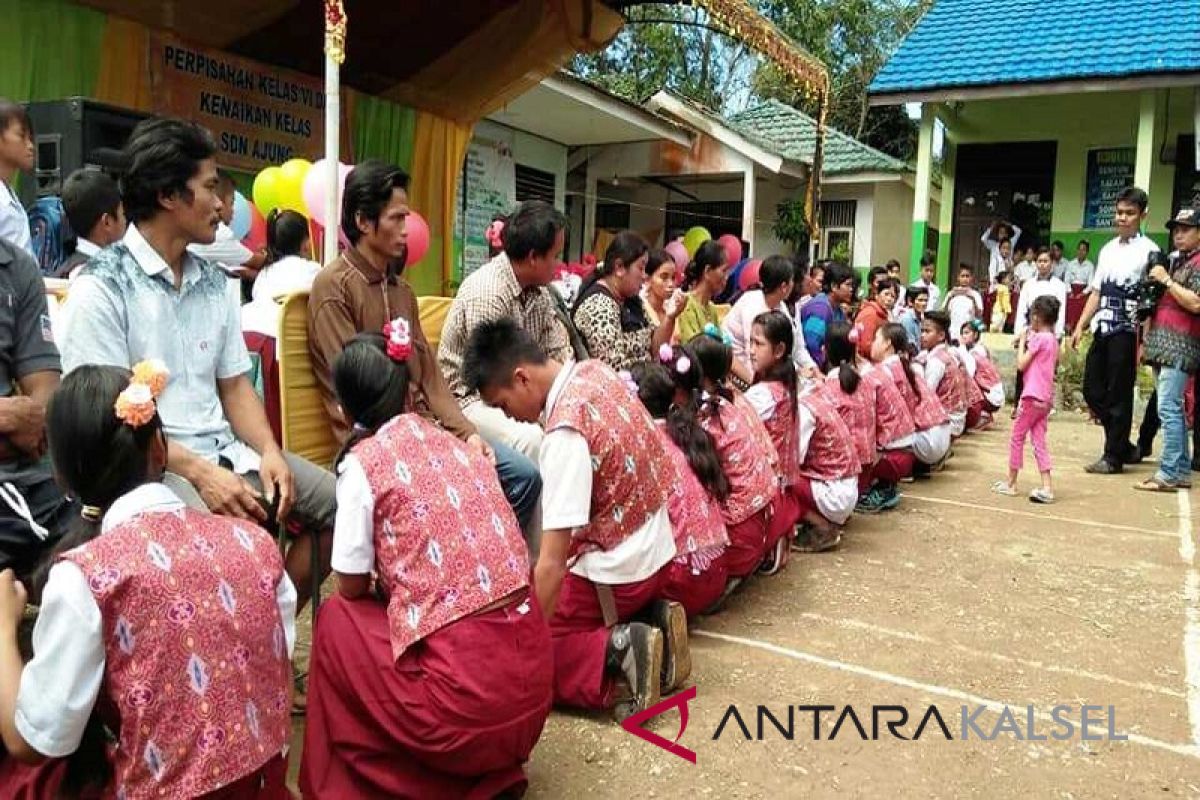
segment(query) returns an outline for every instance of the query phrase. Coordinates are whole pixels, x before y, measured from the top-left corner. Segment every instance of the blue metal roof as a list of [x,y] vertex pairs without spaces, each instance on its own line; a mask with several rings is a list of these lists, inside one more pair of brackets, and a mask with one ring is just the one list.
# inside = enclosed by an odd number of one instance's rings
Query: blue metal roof
[[937,0],[873,80],[869,90],[873,95],[924,91],[954,87],[982,87],[1008,84],[1135,76],[1143,74],[1200,71],[1200,2],[1196,0],[1124,0],[1115,4],[1086,0]]

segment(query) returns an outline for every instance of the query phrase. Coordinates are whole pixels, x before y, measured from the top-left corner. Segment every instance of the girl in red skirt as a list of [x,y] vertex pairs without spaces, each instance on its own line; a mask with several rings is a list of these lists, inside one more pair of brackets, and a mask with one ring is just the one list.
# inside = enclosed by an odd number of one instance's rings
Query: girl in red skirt
[[674,348],[665,366],[676,388],[675,404],[682,408],[695,408],[701,428],[712,437],[722,469],[731,489],[720,505],[729,535],[729,545],[721,560],[728,573],[727,595],[760,566],[766,554],[772,507],[778,494],[777,455],[763,425],[753,411],[735,402],[735,393],[704,371],[702,364],[708,365],[718,377],[727,374],[732,357],[730,349],[719,341],[708,336],[698,336],[690,345]]
[[9,712],[0,722],[4,745],[11,757],[30,763],[68,757],[67,769],[51,761],[24,777],[6,769],[5,797],[60,791],[37,777],[39,771],[66,773],[61,791],[70,797],[90,790],[117,797],[287,798],[285,749],[290,737],[291,654],[296,596],[273,538],[251,523],[188,509],[161,481],[168,448],[154,401],[170,377],[158,363],[142,362],[131,372],[113,367],[81,366],[63,380],[46,410],[49,445],[56,476],[82,505],[79,522],[52,555],[33,636],[33,659],[21,668],[14,632],[25,606],[26,592],[10,570],[0,573],[0,659],[16,666],[15,680],[0,682],[0,706]]
[[409,332],[390,323],[383,336],[363,333],[351,340],[334,364],[334,381],[340,404],[355,428],[338,461],[337,514],[331,563],[339,579],[339,593],[321,608],[313,642],[301,783],[305,797],[488,797],[525,790],[523,766],[538,739],[551,704],[553,670],[549,632],[530,590],[527,548],[490,462],[409,409],[407,358],[411,352]]
[[964,356],[964,363],[969,359],[973,366],[969,371],[983,396],[984,402],[983,422],[990,426],[992,420],[992,415],[1003,407],[1005,400],[1004,386],[1000,374],[991,359],[988,350],[979,340],[982,333],[982,323],[974,320],[963,325],[960,335],[960,349]]
[[845,323],[831,323],[826,339],[827,365],[839,369],[827,377],[827,386],[852,436],[862,469],[859,482],[860,500],[855,510],[864,513],[876,513],[896,507],[899,503],[898,482],[912,473],[914,459],[910,451],[914,432],[914,422],[896,386],[883,372],[858,355],[859,347],[852,337],[856,330]]
[[943,463],[949,453],[951,444],[951,426],[949,417],[933,390],[929,388],[922,376],[910,361],[906,331],[900,324],[889,323],[878,330],[872,346],[872,359],[882,374],[890,379],[902,398],[913,422],[912,451],[915,460],[912,471],[914,476],[928,476],[932,468]]
[[[676,405],[676,388],[665,366],[653,363],[635,366],[631,377],[636,385],[638,397],[654,419],[657,430],[674,466],[668,512],[675,538],[677,551],[664,592],[666,597],[683,605],[689,618],[705,612],[721,597],[727,582],[727,569],[722,558],[729,541],[720,503],[730,494],[730,484],[723,471],[714,441],[696,421],[697,410],[689,397],[685,405]],[[673,349],[666,344],[660,350],[660,357],[672,360]]]

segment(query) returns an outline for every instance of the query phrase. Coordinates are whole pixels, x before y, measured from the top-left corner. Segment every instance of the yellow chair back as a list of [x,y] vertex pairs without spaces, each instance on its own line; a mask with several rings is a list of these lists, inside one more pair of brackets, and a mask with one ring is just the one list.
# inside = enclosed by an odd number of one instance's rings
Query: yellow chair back
[[442,330],[454,298],[435,296],[417,297],[420,324],[426,339],[432,349],[436,353],[440,342]]
[[714,304],[715,311],[718,319],[718,323],[722,322],[729,312],[732,306],[729,304]]
[[324,407],[310,358],[307,340],[308,291],[289,294],[283,301],[277,340],[277,358],[280,377],[281,419],[282,445],[284,449],[325,468],[330,468],[339,448]]

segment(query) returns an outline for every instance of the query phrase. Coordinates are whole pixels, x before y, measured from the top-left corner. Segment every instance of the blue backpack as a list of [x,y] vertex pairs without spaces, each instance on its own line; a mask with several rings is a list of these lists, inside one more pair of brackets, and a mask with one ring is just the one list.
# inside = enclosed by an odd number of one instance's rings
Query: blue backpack
[[46,196],[38,199],[28,212],[33,250],[43,275],[53,275],[66,257],[64,244],[75,238],[65,214],[61,199],[56,196]]

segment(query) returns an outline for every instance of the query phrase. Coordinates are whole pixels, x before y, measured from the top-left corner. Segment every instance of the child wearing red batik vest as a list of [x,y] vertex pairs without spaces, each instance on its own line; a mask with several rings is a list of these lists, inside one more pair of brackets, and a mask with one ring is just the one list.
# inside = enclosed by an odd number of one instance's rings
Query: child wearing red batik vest
[[[550,623],[554,660],[554,702],[594,710],[613,708],[620,719],[656,704],[661,693],[678,689],[691,670],[684,607],[663,599],[677,549],[667,509],[673,465],[649,414],[614,370],[598,360],[562,363],[548,357],[523,329],[507,318],[477,325],[470,336],[464,359],[464,377],[470,389],[517,421],[541,422],[546,432],[538,454],[543,480],[542,510],[543,530],[534,576],[535,594]],[[617,702],[619,680],[629,688],[630,699]]]
[[691,344],[675,349],[667,368],[677,389],[676,404],[685,408],[696,407],[699,424],[714,440],[723,471],[730,483],[730,493],[721,506],[731,541],[723,558],[731,580],[726,589],[731,593],[742,580],[761,566],[771,548],[773,508],[779,493],[779,458],[771,438],[753,407],[741,395],[724,385],[732,359],[732,350],[717,338],[704,334],[692,340]]
[[911,415],[893,382],[859,355],[858,343],[852,339],[858,329],[842,322],[830,324],[826,338],[826,365],[832,369],[826,380],[826,387],[851,433],[863,472],[859,474],[860,500],[855,510],[862,513],[876,513],[893,508],[900,503],[896,483],[911,474],[914,460],[910,451],[914,427]]
[[337,512],[331,564],[339,579],[339,593],[321,608],[313,644],[301,785],[305,797],[408,797],[493,796],[525,790],[523,767],[539,737],[551,703],[552,665],[548,628],[530,592],[527,547],[490,462],[455,437],[410,411],[407,361],[412,345],[408,330],[394,322],[385,327],[386,337],[362,333],[350,341],[334,363],[333,379],[341,407],[355,427],[338,463]]
[[798,400],[797,418],[801,481],[795,486],[805,524],[797,538],[796,549],[802,552],[821,552],[837,547],[841,540],[841,528],[851,516],[858,498],[858,475],[861,467],[852,441],[852,434],[840,417],[827,387],[818,383],[802,387]]
[[[59,545],[49,567],[33,637],[33,658],[12,682],[0,682],[1,707],[11,710],[0,724],[7,753],[26,762],[70,757],[62,790],[70,795],[97,792],[130,800],[165,797],[287,798],[285,749],[291,733],[290,694],[296,596],[273,538],[251,523],[190,510],[161,482],[168,447],[154,401],[170,379],[161,364],[143,361],[130,372],[113,367],[81,366],[65,377],[46,410],[50,452],[57,477],[82,504],[81,520]],[[14,633],[25,603],[25,590],[8,569],[0,574],[0,616],[4,621],[0,658],[19,661]],[[54,761],[36,768],[54,770]]]
[[[650,413],[674,467],[669,483],[668,515],[674,532],[677,554],[672,564],[666,590],[666,597],[682,604],[690,618],[702,613],[719,601],[727,582],[727,571],[722,557],[729,541],[720,501],[727,497],[730,490],[712,439],[696,422],[696,409],[675,406],[675,386],[663,364],[648,363],[635,366],[630,377],[640,400]],[[670,360],[674,350],[664,344],[659,355]]]
[[949,318],[947,314],[935,311],[927,313],[921,325],[921,344],[922,352],[917,360],[922,366],[924,379],[928,387],[934,391],[950,419],[952,437],[961,436],[966,428],[967,408],[966,373],[950,349],[948,342]]
[[941,464],[946,458],[951,446],[951,428],[949,418],[941,403],[909,361],[907,332],[898,323],[889,323],[878,330],[872,346],[872,358],[883,374],[889,377],[902,398],[913,422],[912,451],[917,463],[913,465],[913,476],[928,476],[931,467]]
[[964,324],[960,337],[960,355],[982,394],[984,403],[981,424],[986,426],[992,423],[992,415],[1003,407],[1005,400],[1004,386],[1000,374],[991,360],[987,348],[978,341],[982,331],[982,323],[976,320]]

